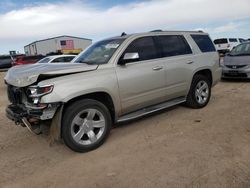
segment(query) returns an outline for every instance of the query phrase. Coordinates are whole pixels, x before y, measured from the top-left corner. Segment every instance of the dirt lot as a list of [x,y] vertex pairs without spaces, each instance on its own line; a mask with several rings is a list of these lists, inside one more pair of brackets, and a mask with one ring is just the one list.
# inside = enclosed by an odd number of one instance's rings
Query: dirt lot
[[27,129],[15,126],[13,122],[6,119],[5,114],[5,108],[7,104],[6,89],[3,83],[4,73],[0,73],[0,151],[0,187],[122,187],[191,187],[226,188],[230,187],[245,188],[250,188],[250,82],[221,82],[214,88],[210,104],[206,108],[199,110],[193,110],[180,106],[128,124],[121,125],[111,131],[111,135],[105,144],[97,150],[83,154],[74,153],[62,144],[58,143],[50,146],[47,136],[33,136]]

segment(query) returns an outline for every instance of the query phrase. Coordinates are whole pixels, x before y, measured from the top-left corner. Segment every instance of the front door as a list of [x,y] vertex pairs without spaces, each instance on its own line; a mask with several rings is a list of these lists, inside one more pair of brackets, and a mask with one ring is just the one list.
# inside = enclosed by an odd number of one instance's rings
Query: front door
[[159,103],[165,100],[166,94],[166,83],[165,70],[163,62],[158,59],[160,54],[159,54],[152,37],[144,37],[133,40],[127,48],[121,57],[122,58],[125,53],[139,53],[139,59],[133,62],[128,63],[124,65],[117,64],[116,71],[117,76],[118,80],[119,90],[122,108],[122,113],[126,113],[137,110],[144,107],[155,104]]

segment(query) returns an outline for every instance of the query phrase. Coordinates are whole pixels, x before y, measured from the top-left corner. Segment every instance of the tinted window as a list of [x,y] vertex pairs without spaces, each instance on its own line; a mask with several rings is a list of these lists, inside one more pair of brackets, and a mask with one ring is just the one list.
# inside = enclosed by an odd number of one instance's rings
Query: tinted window
[[237,42],[237,39],[235,38],[231,38],[230,37],[229,42]]
[[216,51],[216,50],[213,43],[212,42],[208,35],[191,35],[191,36],[194,40],[202,52],[211,52]]
[[64,57],[58,57],[60,58],[56,58],[51,62],[54,63],[61,62],[65,62]]
[[224,44],[228,43],[228,40],[224,38],[220,39],[218,39],[214,40],[214,44]]
[[139,55],[139,59],[140,61],[154,59],[154,58],[158,58],[159,56],[158,54],[152,37],[144,37],[135,40],[128,46],[124,53],[138,53]]
[[168,35],[170,36],[157,36],[156,38],[158,45],[159,43],[162,49],[162,56],[165,57],[180,55],[191,54],[192,52],[190,47],[184,37],[182,36]]
[[68,62],[72,61],[75,57],[76,56],[66,56],[68,57],[64,57],[64,62]]

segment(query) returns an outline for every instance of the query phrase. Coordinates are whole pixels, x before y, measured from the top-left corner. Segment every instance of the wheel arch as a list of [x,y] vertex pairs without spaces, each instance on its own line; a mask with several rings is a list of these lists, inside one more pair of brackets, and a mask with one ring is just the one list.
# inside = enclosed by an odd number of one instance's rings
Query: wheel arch
[[66,102],[64,104],[64,109],[62,113],[63,113],[65,109],[73,103],[83,99],[91,99],[96,100],[104,104],[108,109],[110,113],[113,123],[115,122],[116,116],[116,108],[114,104],[114,100],[112,99],[111,95],[106,92],[102,91],[97,91],[99,92],[93,92],[85,94],[72,98]]
[[57,110],[53,118],[52,119],[50,127],[50,138],[51,142],[61,140],[62,132],[62,125],[61,127],[63,114],[65,112],[66,108],[75,102],[84,99],[91,99],[96,100],[104,104],[108,109],[110,113],[112,122],[113,124],[116,120],[116,110],[112,97],[106,92],[101,91],[99,92],[95,92],[82,95],[72,98],[66,102],[62,103],[62,104]]
[[194,76],[199,74],[200,75],[206,76],[209,80],[211,85],[213,84],[213,77],[211,69],[207,68],[203,68],[205,69],[200,69],[195,71],[192,78],[193,80]]

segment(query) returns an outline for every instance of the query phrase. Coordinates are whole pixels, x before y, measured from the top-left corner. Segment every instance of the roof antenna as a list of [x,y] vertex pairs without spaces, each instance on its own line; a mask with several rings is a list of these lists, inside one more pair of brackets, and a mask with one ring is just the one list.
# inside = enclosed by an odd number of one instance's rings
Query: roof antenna
[[121,35],[122,36],[126,36],[127,35],[124,31]]

